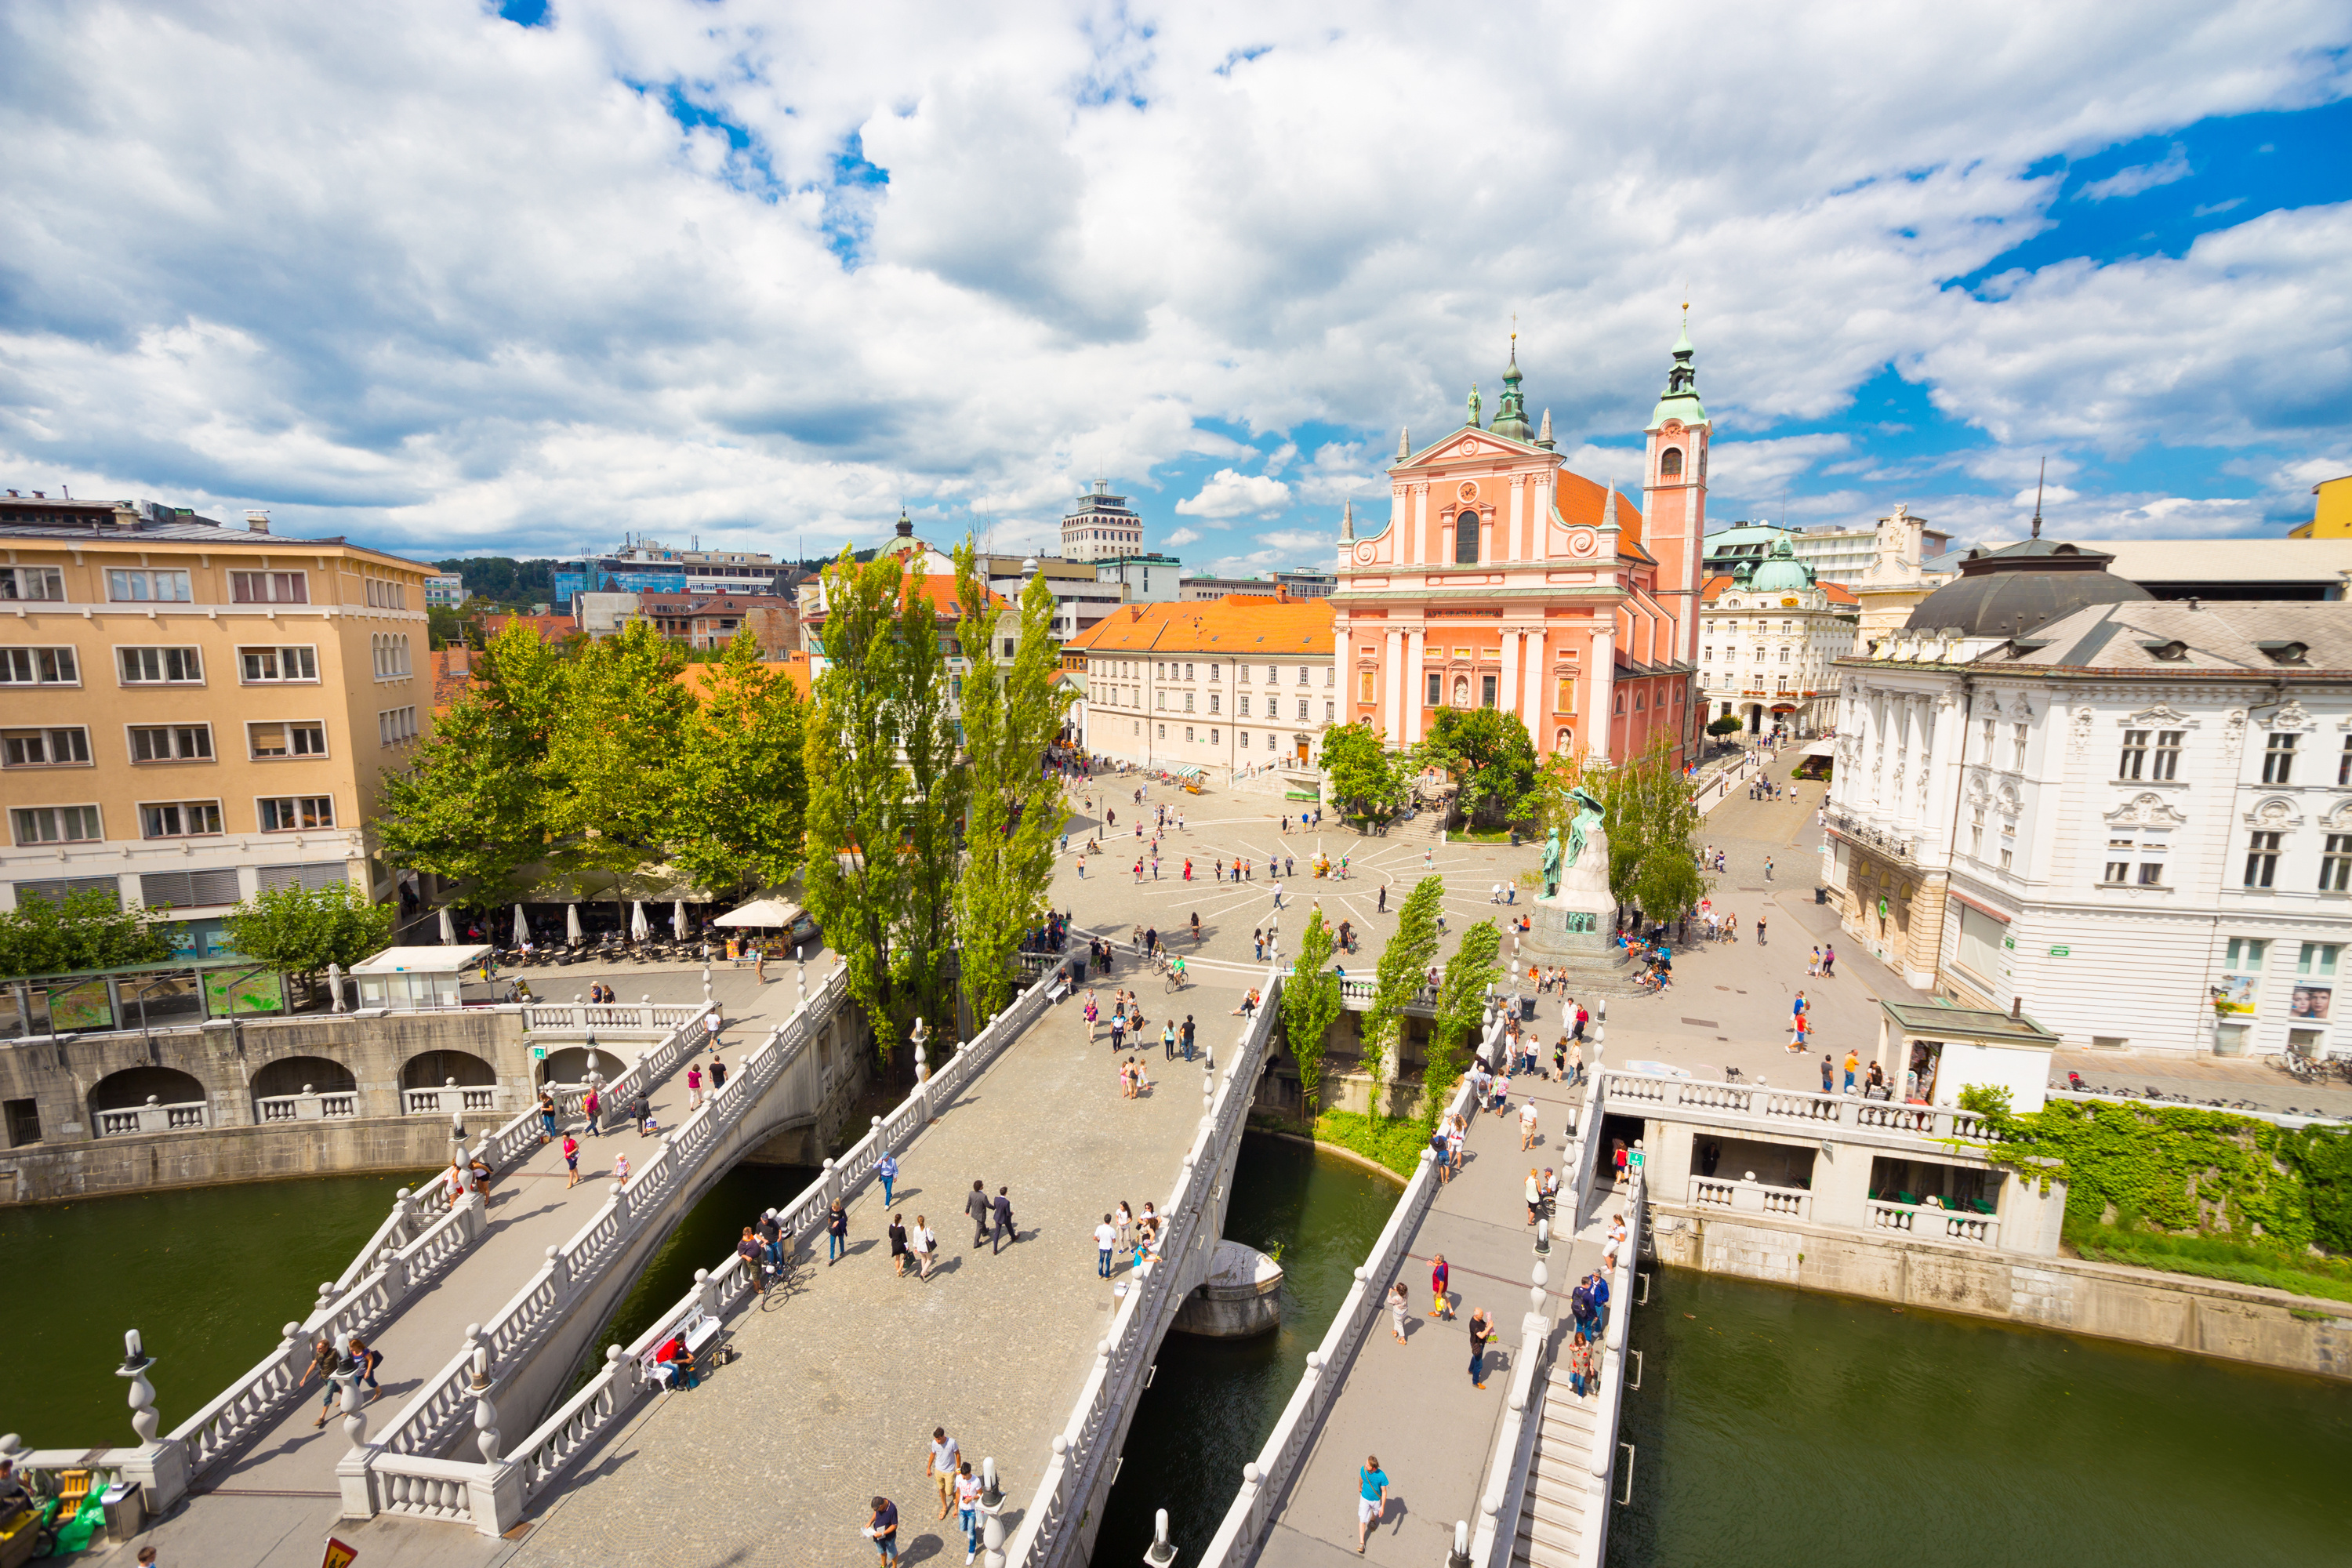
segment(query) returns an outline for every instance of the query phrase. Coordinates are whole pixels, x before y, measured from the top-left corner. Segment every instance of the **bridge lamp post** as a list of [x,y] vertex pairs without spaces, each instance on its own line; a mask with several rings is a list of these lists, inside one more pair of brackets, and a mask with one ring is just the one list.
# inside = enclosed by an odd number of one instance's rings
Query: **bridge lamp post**
[[1170,1568],[1175,1560],[1176,1551],[1170,1539],[1168,1511],[1164,1509],[1155,1510],[1155,1536],[1152,1543],[1146,1551],[1142,1561],[1150,1568]]

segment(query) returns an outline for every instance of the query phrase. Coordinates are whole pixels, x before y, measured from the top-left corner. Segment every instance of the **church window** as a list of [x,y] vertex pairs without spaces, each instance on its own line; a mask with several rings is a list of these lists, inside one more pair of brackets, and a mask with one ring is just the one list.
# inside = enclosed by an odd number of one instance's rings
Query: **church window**
[[1574,711],[1573,703],[1575,682],[1573,678],[1564,677],[1559,679],[1557,683],[1556,711],[1566,713]]
[[1426,677],[1425,706],[1433,708],[1443,703],[1442,690],[1443,676],[1437,672],[1429,672]]
[[1465,511],[1458,518],[1455,531],[1455,563],[1476,563],[1479,559],[1479,517],[1475,511]]
[[1682,450],[1676,447],[1668,447],[1663,450],[1660,459],[1660,474],[1662,479],[1677,479],[1682,475],[1684,463]]

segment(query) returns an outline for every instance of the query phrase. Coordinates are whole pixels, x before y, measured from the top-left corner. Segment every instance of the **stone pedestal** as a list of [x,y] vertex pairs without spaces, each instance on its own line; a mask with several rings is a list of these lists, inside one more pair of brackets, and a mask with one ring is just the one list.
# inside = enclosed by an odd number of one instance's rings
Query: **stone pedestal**
[[1565,967],[1569,973],[1569,994],[1624,994],[1632,990],[1630,963],[1623,950],[1613,945],[1613,906],[1590,907],[1593,900],[1564,895],[1536,900],[1529,913],[1530,929],[1520,939],[1515,963],[1521,976],[1529,964],[1548,969]]

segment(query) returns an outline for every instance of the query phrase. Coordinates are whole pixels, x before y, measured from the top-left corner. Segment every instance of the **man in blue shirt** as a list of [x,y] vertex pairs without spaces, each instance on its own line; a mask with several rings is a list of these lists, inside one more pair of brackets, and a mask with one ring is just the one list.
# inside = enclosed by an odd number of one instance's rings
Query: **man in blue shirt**
[[1595,1333],[1605,1331],[1610,1291],[1606,1277],[1597,1271],[1590,1277],[1590,1296]]
[[876,1543],[883,1564],[895,1564],[898,1558],[896,1533],[898,1521],[898,1511],[894,1504],[881,1496],[874,1496],[870,1503],[873,1517],[864,1533]]
[[1360,1495],[1358,1508],[1360,1523],[1359,1554],[1365,1552],[1370,1529],[1383,1517],[1385,1507],[1385,1497],[1389,1481],[1376,1456],[1369,1455],[1360,1474]]

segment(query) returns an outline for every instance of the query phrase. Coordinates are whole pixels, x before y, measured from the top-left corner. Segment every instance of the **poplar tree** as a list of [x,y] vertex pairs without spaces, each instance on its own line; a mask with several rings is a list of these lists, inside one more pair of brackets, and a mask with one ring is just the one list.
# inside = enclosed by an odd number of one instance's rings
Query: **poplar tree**
[[898,706],[894,698],[898,605],[903,578],[899,557],[886,554],[859,564],[845,545],[838,560],[824,569],[824,668],[813,681],[813,702],[805,730],[807,903],[846,969],[848,989],[872,1021],[884,1065],[891,1060],[897,1034],[888,1011],[891,998],[889,949],[893,916],[902,901],[906,861],[899,852],[899,805],[905,775],[898,760]]
[[1056,600],[1042,572],[1025,584],[1018,608],[1019,634],[1010,667],[994,660],[1005,604],[990,590],[974,542],[969,537],[956,551],[960,644],[967,661],[961,698],[969,799],[965,859],[955,898],[963,989],[979,1021],[1003,1008],[1013,993],[1012,955],[1021,937],[1045,914],[1061,816],[1059,786],[1043,766],[1045,754],[1059,733],[1068,697],[1056,681],[1056,652],[1051,637]]
[[1637,906],[1652,921],[1675,920],[1706,894],[1708,884],[1696,861],[1696,837],[1705,822],[1665,736],[1660,735],[1641,756],[1608,770],[1594,793],[1603,803],[1603,826],[1610,838],[1612,894],[1619,902]]
[[1381,1086],[1392,1074],[1402,1037],[1404,1009],[1426,984],[1427,971],[1440,946],[1436,918],[1444,889],[1442,877],[1432,875],[1421,879],[1400,908],[1398,924],[1379,960],[1371,1005],[1362,1017],[1362,1063],[1372,1082],[1370,1114],[1381,1116]]
[[1498,930],[1491,918],[1465,930],[1459,946],[1445,964],[1439,985],[1423,1076],[1424,1099],[1421,1120],[1433,1124],[1466,1063],[1461,1042],[1482,1022],[1486,994],[1500,976]]
[[1301,1088],[1303,1120],[1311,1122],[1319,1112],[1319,1093],[1323,1074],[1325,1037],[1343,1007],[1340,978],[1327,968],[1336,948],[1336,938],[1318,906],[1315,907],[1301,938],[1294,972],[1284,979],[1279,996],[1287,1039],[1297,1066]]
[[603,881],[619,904],[623,879],[640,867],[661,858],[678,832],[671,795],[693,700],[677,679],[684,662],[680,650],[644,618],[631,619],[614,637],[587,644],[566,668],[563,708],[553,731],[552,759],[562,787],[552,797],[550,823],[555,837],[549,858],[551,868],[572,875],[574,887]]
[[960,855],[959,835],[965,815],[966,774],[957,762],[961,741],[953,716],[953,692],[939,617],[944,606],[933,603],[919,575],[907,578],[889,666],[902,769],[894,802],[897,830],[890,838],[902,858],[900,897],[890,951],[892,985],[902,994],[907,1010],[939,1026],[951,998],[947,962],[955,942],[955,897]]
[[729,643],[720,662],[707,667],[702,699],[687,718],[671,794],[675,827],[669,859],[698,886],[716,890],[781,884],[802,866],[807,792],[804,761],[806,706],[790,678],[762,660],[757,640],[746,626]]
[[564,662],[558,648],[542,642],[534,626],[517,619],[493,637],[473,661],[471,683],[414,752],[406,768],[383,774],[374,831],[387,862],[457,883],[464,896],[494,902],[509,894],[516,873],[547,855],[554,804],[564,785],[552,753],[564,706]]

